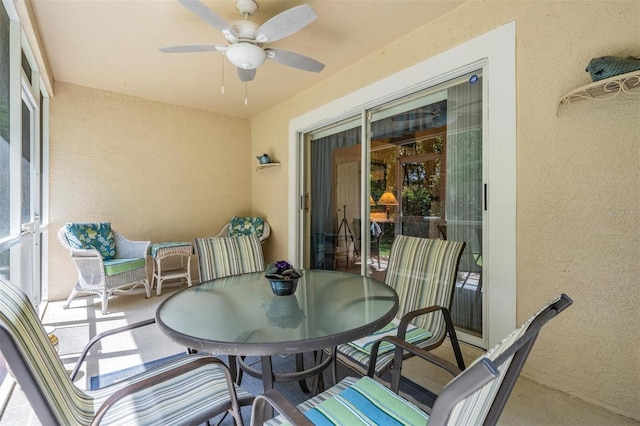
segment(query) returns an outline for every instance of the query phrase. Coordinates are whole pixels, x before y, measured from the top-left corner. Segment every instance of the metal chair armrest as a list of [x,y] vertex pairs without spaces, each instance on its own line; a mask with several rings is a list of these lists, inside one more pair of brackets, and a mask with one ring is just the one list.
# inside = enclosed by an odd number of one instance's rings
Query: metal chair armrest
[[[461,352],[455,329],[449,309],[438,305],[434,305],[429,307],[419,309],[406,313],[401,319],[396,336],[404,340],[406,335],[407,328],[410,321],[418,316],[438,312],[438,311],[442,313],[447,333],[449,335],[458,367],[461,371],[465,369],[465,364]],[[439,345],[439,344],[424,349],[429,350]]]
[[270,389],[263,394],[255,397],[252,409],[251,420],[251,426],[258,426],[263,424],[265,420],[265,409],[267,404],[274,408],[292,424],[296,425],[305,426],[314,425],[311,421],[280,393],[276,390]]
[[86,344],[81,353],[74,367],[70,376],[71,380],[74,381],[77,374],[89,351],[93,346],[97,342],[106,337],[137,328],[156,323],[155,318],[146,320],[124,326],[108,330],[95,336]]
[[378,350],[379,346],[384,340],[393,343],[396,347],[394,357],[394,367],[392,370],[392,377],[390,389],[394,392],[398,394],[404,354],[404,350],[447,371],[455,377],[463,371],[452,363],[432,353],[406,341],[396,336],[385,336],[376,341],[371,348],[371,352],[367,374],[370,377],[374,377]]

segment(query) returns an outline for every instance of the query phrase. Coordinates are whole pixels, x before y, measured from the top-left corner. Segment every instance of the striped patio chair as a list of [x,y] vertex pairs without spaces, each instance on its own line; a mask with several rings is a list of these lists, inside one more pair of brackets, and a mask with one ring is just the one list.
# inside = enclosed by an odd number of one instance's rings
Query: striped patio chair
[[[529,354],[541,329],[546,323],[572,304],[571,298],[563,294],[558,296],[500,343],[478,359],[445,386],[428,413],[399,395],[397,389],[390,389],[373,379],[374,359],[366,377],[358,379],[349,376],[328,390],[294,407],[277,390],[270,390],[254,399],[251,424],[272,426],[288,423],[299,425],[326,424],[344,425],[353,424],[453,425],[495,425],[499,418]],[[396,345],[395,351],[399,367],[402,362],[402,351],[409,351],[429,362],[433,361],[430,353],[395,337],[390,336],[383,339]],[[274,406],[281,415],[265,423],[263,414],[267,405]],[[402,368],[395,368],[393,374],[399,377]]]
[[[365,338],[333,348],[334,359],[339,359],[363,373],[367,370],[372,346],[380,338],[385,335],[394,335],[427,351],[438,347],[449,337],[457,363],[457,367],[451,365],[450,372],[455,375],[465,368],[459,345],[451,318],[450,311],[460,259],[466,242],[441,240],[399,235],[395,238],[391,248],[385,282],[397,292],[399,299],[399,309],[394,321],[378,332]],[[383,344],[379,349],[375,370],[379,377],[394,364],[393,344]],[[334,361],[333,370],[335,380],[337,377],[337,367]],[[413,356],[407,352],[406,357]]]
[[200,282],[206,281],[227,276],[235,275],[246,273],[263,271],[265,268],[262,247],[259,239],[257,235],[251,235],[249,236],[195,238],[195,244],[198,261],[200,277]]
[[[234,386],[229,371],[220,360],[210,356],[198,355],[185,356],[98,390],[82,390],[74,385],[26,295],[0,276],[0,350],[42,424],[47,425],[131,424],[140,425],[183,424],[199,424],[229,410],[239,424],[243,424],[239,406],[252,404],[253,396],[242,389]],[[78,361],[83,361],[86,350]]]
[[[260,237],[256,234],[245,236],[241,235],[226,237],[195,238],[195,246],[198,259],[200,282],[208,281],[218,278],[246,273],[257,272],[265,270],[264,257]],[[228,358],[228,364],[237,384],[241,383],[243,374],[241,369],[237,367],[236,357],[231,355]],[[193,352],[189,347],[188,351]]]

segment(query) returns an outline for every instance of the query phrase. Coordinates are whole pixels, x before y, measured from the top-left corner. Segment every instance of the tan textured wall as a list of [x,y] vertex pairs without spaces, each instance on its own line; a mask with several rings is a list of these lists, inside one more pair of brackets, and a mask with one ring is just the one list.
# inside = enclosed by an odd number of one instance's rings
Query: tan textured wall
[[[70,259],[57,240],[57,231],[64,222],[83,221],[110,221],[115,229],[129,239],[159,241],[193,241],[194,237],[215,235],[234,214],[247,215],[251,213],[251,154],[249,121],[217,114],[69,84],[56,84],[55,97],[51,100],[50,163],[50,278],[49,299],[54,300],[67,297],[77,273]],[[193,263],[192,273],[197,277],[197,264]]]
[[[422,27],[406,38],[252,120],[253,147],[254,155],[266,151],[284,163],[280,170],[254,173],[252,206],[272,219],[283,232],[285,228],[288,178],[288,123],[291,119],[382,78],[513,20],[517,22],[517,313],[519,323],[556,293],[565,292],[574,299],[574,305],[542,333],[523,374],[548,385],[640,421],[640,337],[639,318],[640,258],[640,100],[621,97],[607,102],[582,101],[563,108],[556,118],[556,100],[564,93],[590,81],[584,67],[594,56],[640,54],[640,1],[477,1],[461,7],[441,20]],[[272,257],[287,256],[287,239],[279,235],[273,242]]]

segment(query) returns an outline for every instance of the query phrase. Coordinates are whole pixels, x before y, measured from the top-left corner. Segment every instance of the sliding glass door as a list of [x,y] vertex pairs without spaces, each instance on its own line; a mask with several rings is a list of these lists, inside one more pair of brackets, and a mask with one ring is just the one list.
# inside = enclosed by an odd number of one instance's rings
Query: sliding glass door
[[306,188],[305,239],[307,267],[341,270],[370,276],[383,280],[392,243],[397,235],[409,235],[427,238],[461,240],[467,243],[460,266],[452,311],[455,324],[469,334],[482,338],[483,289],[482,285],[484,200],[483,167],[483,109],[482,70],[478,69],[440,84],[363,111],[362,115],[304,134]]

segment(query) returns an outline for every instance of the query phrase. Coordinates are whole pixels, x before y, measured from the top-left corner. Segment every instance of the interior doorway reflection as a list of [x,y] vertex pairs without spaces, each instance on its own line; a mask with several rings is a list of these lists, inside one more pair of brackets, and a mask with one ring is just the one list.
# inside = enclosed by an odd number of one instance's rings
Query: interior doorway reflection
[[[312,133],[308,139],[310,208],[309,227],[310,267],[362,273],[384,281],[390,250],[396,235],[408,235],[426,238],[458,240],[467,242],[461,261],[452,310],[453,322],[466,332],[481,337],[483,312],[483,232],[484,210],[483,200],[482,89],[482,72],[478,70],[440,85],[379,106],[368,111],[364,122],[358,117]],[[361,142],[363,126],[366,130],[366,141]]]

